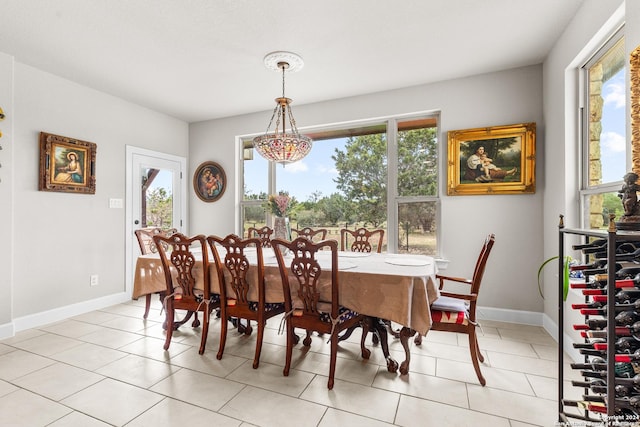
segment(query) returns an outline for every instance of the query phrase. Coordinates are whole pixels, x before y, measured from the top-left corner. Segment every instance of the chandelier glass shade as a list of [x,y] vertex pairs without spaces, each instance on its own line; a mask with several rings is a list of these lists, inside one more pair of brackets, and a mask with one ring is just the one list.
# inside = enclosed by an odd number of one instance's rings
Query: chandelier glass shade
[[290,106],[292,99],[285,97],[285,72],[289,67],[289,63],[284,61],[277,62],[277,67],[282,70],[282,97],[275,98],[276,104],[270,121],[265,134],[254,138],[254,147],[261,156],[268,160],[284,164],[298,161],[308,155],[312,148],[312,139],[299,133]]

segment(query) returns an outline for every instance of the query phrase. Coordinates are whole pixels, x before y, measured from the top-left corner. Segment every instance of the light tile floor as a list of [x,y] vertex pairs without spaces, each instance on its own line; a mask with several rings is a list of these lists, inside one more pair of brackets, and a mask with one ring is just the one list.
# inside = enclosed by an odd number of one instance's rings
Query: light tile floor
[[[470,361],[466,336],[434,331],[429,333],[420,347],[412,343],[411,372],[405,376],[388,372],[381,350],[366,339],[373,356],[368,360],[360,359],[358,331],[340,345],[334,390],[326,389],[330,348],[323,338],[314,335],[311,347],[295,346],[291,374],[283,377],[285,337],[277,333],[279,318],[268,321],[259,369],[252,369],[256,333],[246,337],[231,329],[222,361],[216,359],[219,340],[219,318],[212,321],[205,354],[198,355],[199,330],[185,324],[174,336],[169,351],[163,351],[164,335],[159,303],[155,302],[148,319],[142,320],[143,299],[81,315],[55,324],[20,332],[14,337],[0,341],[0,426],[273,426],[277,427],[382,426],[447,426],[500,427],[555,426],[557,418],[557,347],[555,341],[540,327],[483,321],[479,341],[485,360],[482,369],[487,381],[487,387],[480,386]],[[400,343],[393,339],[390,346],[394,359],[401,361],[405,358]]]

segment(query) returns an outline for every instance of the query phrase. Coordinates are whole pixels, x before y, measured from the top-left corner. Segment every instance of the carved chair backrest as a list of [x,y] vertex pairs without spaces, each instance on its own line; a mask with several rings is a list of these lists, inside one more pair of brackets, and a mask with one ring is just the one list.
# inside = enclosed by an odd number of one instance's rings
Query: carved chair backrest
[[325,240],[328,232],[328,230],[323,228],[317,229],[313,229],[309,227],[306,227],[301,229],[292,229],[291,232],[295,233],[296,237],[305,237],[312,241],[320,241]]
[[[339,309],[338,266],[338,258],[337,254],[338,244],[336,240],[327,240],[315,243],[304,237],[299,237],[290,242],[280,239],[273,239],[272,244],[280,270],[285,302],[285,311],[290,313],[294,309],[300,313],[293,313],[294,317],[316,318],[320,321],[320,312],[331,313],[331,318],[337,318]],[[316,255],[330,251],[331,267],[325,266],[325,271],[320,282],[320,276],[324,271]]]
[[255,237],[259,238],[263,247],[271,247],[270,240],[271,242],[271,237],[273,233],[273,229],[267,226],[262,227],[258,229],[259,228],[250,227],[248,230],[248,238],[255,238]]
[[[376,253],[381,253],[384,235],[384,230],[380,229],[372,230],[371,231],[364,228],[360,228],[354,231],[347,229],[341,229],[341,242],[340,249],[341,251],[362,252],[371,252],[375,249]],[[349,245],[350,240],[354,241]]]
[[[182,293],[180,300],[198,301],[210,299],[209,261],[206,238],[202,235],[188,237],[180,233],[168,236],[157,235],[153,238],[159,253],[164,271],[167,295]],[[200,275],[204,281],[197,287],[197,280]]]
[[[260,238],[251,238],[243,239],[233,233],[223,238],[216,236],[209,236],[207,240],[213,253],[217,268],[221,299],[226,302],[228,298],[235,300],[235,304],[248,306],[250,302],[248,298],[250,288],[257,286],[258,301],[264,301],[264,266],[262,244]],[[250,280],[249,273],[250,262],[247,253],[247,249],[255,251],[257,263],[253,268],[257,268],[257,281]]]
[[170,236],[177,233],[177,229],[173,228],[165,230],[158,227],[151,227],[149,228],[143,228],[135,230],[135,234],[137,238],[139,244],[140,250],[143,255],[153,253],[157,253],[158,251],[155,243],[153,237],[157,235],[165,236]]

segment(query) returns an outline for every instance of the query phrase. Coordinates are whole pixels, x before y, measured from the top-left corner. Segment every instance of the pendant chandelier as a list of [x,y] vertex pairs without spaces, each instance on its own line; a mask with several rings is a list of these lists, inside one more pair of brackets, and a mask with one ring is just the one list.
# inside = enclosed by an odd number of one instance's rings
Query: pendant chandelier
[[[299,161],[312,151],[312,139],[299,133],[290,106],[292,99],[285,97],[285,71],[296,71],[303,67],[302,57],[290,52],[274,52],[265,56],[264,62],[268,69],[281,70],[282,74],[282,96],[275,99],[276,104],[265,134],[254,138],[254,148],[265,159],[283,164]],[[273,131],[269,130],[274,124]]]

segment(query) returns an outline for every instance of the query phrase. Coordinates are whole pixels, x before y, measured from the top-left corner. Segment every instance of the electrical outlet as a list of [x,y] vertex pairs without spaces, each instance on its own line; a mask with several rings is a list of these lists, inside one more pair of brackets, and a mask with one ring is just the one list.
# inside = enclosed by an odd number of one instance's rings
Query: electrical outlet
[[91,275],[90,278],[90,286],[97,286],[98,284],[98,275]]

